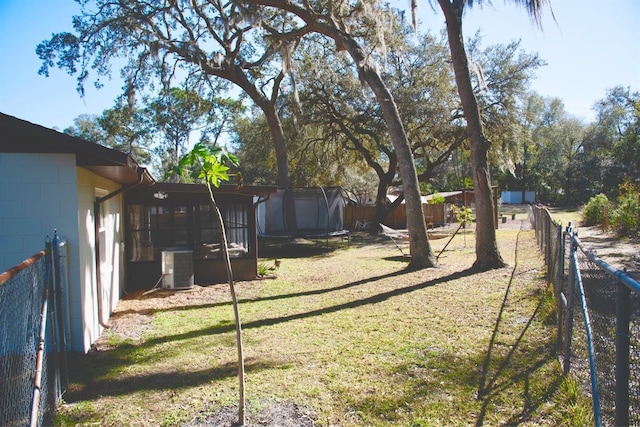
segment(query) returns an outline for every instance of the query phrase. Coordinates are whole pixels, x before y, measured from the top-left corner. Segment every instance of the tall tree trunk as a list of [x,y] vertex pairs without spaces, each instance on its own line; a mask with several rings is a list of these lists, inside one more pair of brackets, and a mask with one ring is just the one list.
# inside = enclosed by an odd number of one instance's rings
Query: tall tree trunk
[[278,187],[283,189],[290,188],[292,185],[289,170],[287,149],[285,143],[285,137],[281,122],[275,104],[262,102],[257,103],[264,113],[270,130],[276,155],[277,173],[277,181]]
[[381,231],[380,224],[385,222],[385,219],[389,212],[389,204],[387,200],[387,196],[388,190],[392,183],[396,173],[397,167],[397,157],[393,151],[388,154],[389,163],[385,172],[379,164],[377,164],[375,169],[379,179],[375,202],[376,209],[375,210],[375,219],[376,223],[373,231],[377,232]]
[[375,222],[374,227],[371,227],[373,231],[377,232],[381,230],[380,224],[385,222],[385,220],[387,213],[387,195],[389,184],[386,180],[380,179],[378,184],[375,202]]
[[309,8],[303,7],[286,0],[250,0],[253,4],[276,8],[293,13],[307,24],[308,29],[333,39],[338,49],[345,49],[354,61],[358,70],[360,77],[369,85],[381,107],[388,131],[398,159],[398,163],[403,183],[403,190],[405,195],[407,223],[410,241],[411,260],[408,268],[415,269],[427,268],[437,265],[435,257],[429,243],[424,215],[422,208],[416,169],[408,140],[398,111],[393,97],[382,80],[380,75],[370,63],[370,58],[352,36],[340,28],[338,23],[332,18],[322,19]]
[[505,264],[498,250],[494,219],[494,211],[488,162],[488,154],[489,144],[483,133],[479,109],[472,87],[467,57],[464,45],[462,31],[462,14],[465,2],[461,0],[438,0],[446,19],[447,33],[457,86],[467,124],[467,129],[471,152],[476,209],[476,260],[473,267],[482,271],[503,267]]
[[429,243],[416,170],[414,160],[402,122],[393,97],[377,72],[368,62],[364,53],[355,40],[342,32],[333,38],[336,42],[344,46],[356,64],[362,79],[369,85],[381,107],[395,152],[402,179],[403,191],[405,196],[407,225],[410,243],[411,260],[408,268],[419,269],[437,266],[437,261]]
[[[213,67],[206,69],[208,73],[225,79],[233,83],[243,90],[262,111],[265,115],[271,133],[277,164],[277,184],[279,188],[284,189],[291,188],[291,181],[288,161],[288,157],[284,133],[276,106],[276,101],[279,90],[274,87],[272,93],[272,99],[267,98],[249,79],[242,68],[237,65],[224,63],[219,67]],[[282,78],[278,78],[275,84],[279,84]]]

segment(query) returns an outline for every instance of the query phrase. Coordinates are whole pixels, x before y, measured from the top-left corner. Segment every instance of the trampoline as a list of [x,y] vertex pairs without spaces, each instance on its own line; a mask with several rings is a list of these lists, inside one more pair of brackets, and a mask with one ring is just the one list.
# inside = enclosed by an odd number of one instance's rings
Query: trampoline
[[343,219],[343,203],[342,191],[341,187],[310,187],[306,188],[281,189],[267,198],[258,201],[257,218],[258,239],[282,239],[292,242],[298,238],[328,241],[331,238],[340,238],[349,244],[349,231],[344,228]]

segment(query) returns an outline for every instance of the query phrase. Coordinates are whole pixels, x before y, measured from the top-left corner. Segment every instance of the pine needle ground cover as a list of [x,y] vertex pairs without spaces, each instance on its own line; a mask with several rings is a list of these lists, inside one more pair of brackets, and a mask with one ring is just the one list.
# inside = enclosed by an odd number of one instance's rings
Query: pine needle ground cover
[[[407,261],[389,239],[355,235],[349,247],[325,250],[301,246],[282,257],[273,278],[238,283],[246,362],[248,425],[299,426],[582,425],[592,424],[590,404],[571,378],[563,377],[553,352],[555,344],[555,307],[533,232],[514,229],[498,230],[500,250],[509,268],[480,273],[469,270],[475,259],[473,232],[457,235],[440,257],[440,268],[411,272],[406,270]],[[72,382],[55,422],[59,425],[231,425],[238,391],[233,313],[226,285],[214,285],[181,292],[155,292],[145,296],[135,295],[121,301],[110,322],[115,326],[100,339],[95,350],[73,362]],[[436,255],[448,239],[431,241]]]

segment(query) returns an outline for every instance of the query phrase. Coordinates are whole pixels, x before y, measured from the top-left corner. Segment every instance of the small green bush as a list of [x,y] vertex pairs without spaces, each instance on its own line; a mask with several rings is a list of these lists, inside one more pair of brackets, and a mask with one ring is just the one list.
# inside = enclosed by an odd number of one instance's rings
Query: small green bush
[[627,235],[639,229],[639,214],[638,194],[627,193],[619,198],[617,206],[611,213],[611,223],[618,233],[622,235]]
[[582,214],[583,220],[586,226],[600,225],[604,225],[606,217],[611,207],[611,205],[606,195],[602,194],[598,194],[590,199],[583,209]]
[[257,273],[258,277],[263,277],[267,276],[270,272],[274,271],[277,268],[274,266],[268,266],[267,264],[261,263],[260,262],[257,269]]
[[451,205],[451,208],[456,218],[456,221],[463,224],[463,227],[466,228],[466,225],[471,223],[474,219],[471,207],[462,206],[458,208],[454,205]]
[[439,192],[435,191],[432,196],[430,200],[429,198],[428,204],[438,204],[445,203],[445,197],[441,194]]

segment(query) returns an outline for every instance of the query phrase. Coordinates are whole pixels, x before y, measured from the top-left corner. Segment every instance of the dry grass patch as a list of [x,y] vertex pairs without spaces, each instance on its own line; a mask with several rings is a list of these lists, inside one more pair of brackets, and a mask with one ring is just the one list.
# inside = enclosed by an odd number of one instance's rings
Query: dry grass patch
[[[563,379],[553,353],[554,305],[542,273],[544,269],[532,231],[499,230],[500,250],[510,268],[481,273],[468,270],[475,260],[473,235],[456,236],[440,259],[441,268],[412,272],[405,271],[406,262],[390,240],[363,236],[355,237],[350,248],[313,252],[313,256],[283,258],[275,279],[238,283],[246,358],[249,423],[255,425],[425,426],[438,425],[579,425],[590,422],[587,404]],[[223,425],[232,416],[237,394],[233,316],[225,285],[215,285],[178,293],[158,292],[121,301],[111,321],[117,329],[102,337],[95,352],[77,361],[71,389],[65,395],[68,404],[58,416],[58,425],[93,422],[106,425]],[[290,424],[267,415],[275,407],[291,415]],[[151,321],[133,334],[136,324],[127,321],[144,315]],[[437,253],[446,240],[431,241]],[[565,403],[571,397],[573,407]]]

